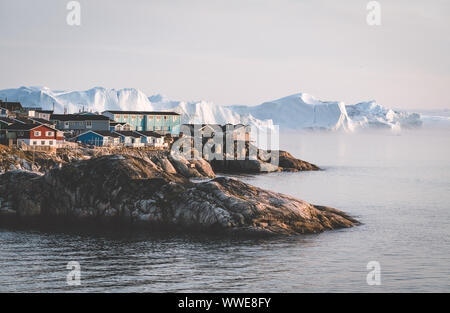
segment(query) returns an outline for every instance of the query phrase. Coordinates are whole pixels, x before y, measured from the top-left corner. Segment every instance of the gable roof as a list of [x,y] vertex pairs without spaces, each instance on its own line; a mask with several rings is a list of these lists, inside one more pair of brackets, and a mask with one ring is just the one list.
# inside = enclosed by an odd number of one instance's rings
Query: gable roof
[[162,136],[161,134],[151,131],[133,131],[136,133],[142,136],[146,137],[150,137],[161,138]]
[[28,131],[38,127],[44,127],[53,131],[55,131],[57,130],[53,128],[48,126],[49,125],[45,125],[37,123],[24,123],[16,122],[16,123],[9,125],[6,129],[9,131]]
[[38,123],[39,124],[43,124],[51,126],[54,124],[51,121],[44,119],[32,117],[26,117],[28,118],[22,117],[16,117],[14,118],[10,118],[12,119],[16,122],[27,124],[34,124]]
[[53,114],[50,116],[50,120],[67,121],[79,121],[92,120],[90,121],[97,120],[109,120],[109,118],[103,115],[91,114],[82,115],[80,114]]
[[79,137],[85,134],[89,133],[93,133],[98,135],[102,137],[112,137],[116,138],[120,137],[119,135],[113,132],[109,131],[99,131],[89,130],[74,137]]
[[11,124],[15,123],[17,122],[12,119],[5,117],[0,117],[0,122],[6,124],[10,125]]
[[146,115],[176,115],[176,116],[180,115],[179,113],[168,111],[167,112],[161,111],[128,111],[112,110],[109,110],[102,112],[102,114],[108,112],[114,114],[127,114]]
[[123,137],[129,137],[140,138],[141,136],[132,131],[113,131]]
[[35,122],[40,124],[49,125],[54,125],[54,122],[44,119],[40,118],[29,117],[28,120],[31,122]]
[[128,123],[126,122],[117,122],[113,120],[110,120],[110,126],[112,126],[123,125],[121,126],[127,125],[132,126]]
[[227,126],[231,125],[234,128],[231,130],[236,130],[247,126],[249,125],[241,124],[234,124],[228,123],[224,125],[216,124],[182,124],[182,126],[188,126],[192,134],[195,128],[195,127],[199,127],[200,132],[205,130],[205,128],[210,128],[208,129],[214,130],[213,126],[214,127],[218,128],[217,127],[221,128],[223,132],[227,132]]

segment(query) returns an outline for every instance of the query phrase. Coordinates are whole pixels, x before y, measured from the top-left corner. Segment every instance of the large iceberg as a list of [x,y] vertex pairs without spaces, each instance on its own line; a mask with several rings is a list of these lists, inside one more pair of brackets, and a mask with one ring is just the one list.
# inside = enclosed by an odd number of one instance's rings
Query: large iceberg
[[169,110],[181,113],[183,123],[237,124],[242,123],[262,129],[266,128],[273,129],[274,125],[279,125],[280,130],[307,130],[352,131],[359,128],[383,128],[396,129],[419,126],[422,122],[421,115],[414,113],[402,112],[383,107],[374,101],[363,102],[352,105],[337,101],[321,101],[306,93],[299,93],[275,100],[266,102],[256,106],[224,106],[205,101],[173,101],[159,94],[148,97],[141,91],[133,88],[117,89],[109,89],[101,87],[96,87],[83,91],[66,91],[52,90],[46,87],[20,87],[20,88],[0,90],[0,100],[20,101],[23,106],[30,107],[54,108],[57,113],[75,113],[81,110],[96,112],[101,112],[105,110],[141,110],[152,111]]
[[283,129],[312,129],[335,130],[353,130],[353,126],[347,114],[344,102],[325,102],[318,100],[312,96],[304,93],[300,93],[272,101],[255,106],[232,106],[233,111],[237,112],[242,115],[250,115],[258,119],[271,119],[275,125],[279,125]]

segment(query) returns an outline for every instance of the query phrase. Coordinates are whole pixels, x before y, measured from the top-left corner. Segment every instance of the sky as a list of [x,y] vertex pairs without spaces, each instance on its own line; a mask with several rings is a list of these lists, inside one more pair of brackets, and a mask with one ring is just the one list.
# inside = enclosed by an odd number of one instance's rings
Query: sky
[[369,26],[366,22],[368,1],[356,0],[337,1],[333,0],[131,0],[79,0],[81,25],[69,26],[66,20],[69,12],[66,0],[0,0],[0,89],[15,88],[22,86],[45,86],[57,90],[83,90],[98,86],[109,88],[137,88],[149,95],[161,93],[175,100],[206,100],[225,105],[237,104],[253,105],[301,92],[309,93],[322,100],[340,100],[350,104],[363,101],[374,100],[387,107],[410,110],[450,108],[448,93],[450,82],[450,0],[419,1],[415,0],[377,1],[380,5],[381,26]]

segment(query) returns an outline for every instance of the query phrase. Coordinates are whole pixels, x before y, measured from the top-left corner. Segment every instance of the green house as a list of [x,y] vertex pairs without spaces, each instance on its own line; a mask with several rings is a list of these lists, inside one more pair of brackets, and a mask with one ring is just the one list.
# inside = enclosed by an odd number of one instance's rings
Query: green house
[[110,110],[102,112],[103,115],[108,117],[112,120],[119,123],[126,123],[131,126],[132,130],[141,131],[156,131],[160,133],[166,134],[179,135],[181,122],[181,118],[180,114],[173,112],[149,111],[112,111]]

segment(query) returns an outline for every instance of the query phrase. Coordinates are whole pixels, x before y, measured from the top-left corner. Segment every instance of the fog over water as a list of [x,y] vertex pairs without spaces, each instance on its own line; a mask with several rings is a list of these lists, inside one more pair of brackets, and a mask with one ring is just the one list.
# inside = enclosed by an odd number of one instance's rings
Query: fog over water
[[[242,180],[256,186],[292,195],[315,204],[331,206],[344,211],[360,220],[363,224],[354,228],[326,232],[321,234],[280,238],[251,240],[227,239],[195,236],[105,233],[99,234],[87,233],[31,231],[0,229],[0,291],[130,291],[134,292],[183,291],[263,292],[368,291],[450,291],[450,217],[450,132],[446,129],[422,130],[405,130],[397,133],[382,131],[347,134],[325,133],[281,133],[280,142],[281,148],[304,160],[317,164],[323,171],[296,173],[276,173],[254,176],[239,176]],[[66,285],[66,263],[77,260],[81,266],[81,286],[73,287]],[[378,261],[381,267],[381,286],[369,286],[366,281],[367,265],[371,261]]]

